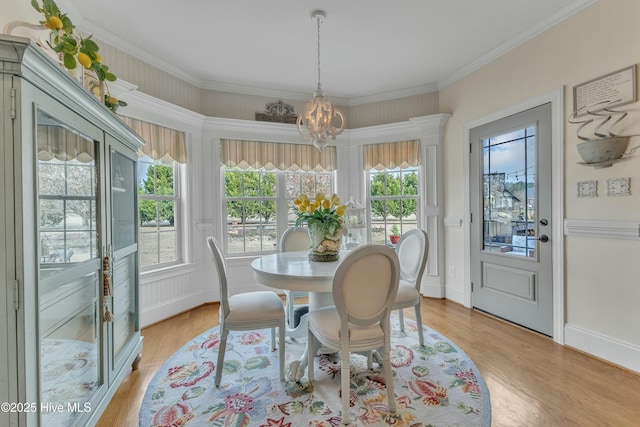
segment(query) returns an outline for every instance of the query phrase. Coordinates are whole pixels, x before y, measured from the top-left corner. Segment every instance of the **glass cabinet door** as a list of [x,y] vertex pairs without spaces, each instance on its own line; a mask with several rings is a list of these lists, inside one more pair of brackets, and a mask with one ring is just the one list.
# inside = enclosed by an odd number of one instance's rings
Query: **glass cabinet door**
[[38,246],[39,354],[40,405],[63,406],[65,411],[41,410],[41,425],[70,425],[91,399],[101,382],[99,290],[101,286],[101,263],[99,250],[98,179],[97,143],[79,132],[67,123],[63,123],[42,111],[37,111],[37,149],[38,231]]
[[121,144],[114,140],[109,139],[110,151],[111,207],[111,230],[113,253],[113,277],[112,281],[113,291],[112,299],[113,315],[112,335],[113,343],[113,367],[117,368],[123,361],[120,356],[128,353],[123,352],[139,327],[136,314],[137,310],[137,291],[135,286],[138,268],[138,237],[136,229],[137,217],[137,202],[136,161],[135,154],[128,150],[131,154],[127,155],[117,149]]

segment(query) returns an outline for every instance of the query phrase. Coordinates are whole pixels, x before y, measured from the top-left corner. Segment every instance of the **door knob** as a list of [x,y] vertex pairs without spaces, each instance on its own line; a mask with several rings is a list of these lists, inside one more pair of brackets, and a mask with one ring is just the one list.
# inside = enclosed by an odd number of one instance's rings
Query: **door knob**
[[546,226],[548,225],[548,220],[546,219],[542,219],[539,221],[541,225]]
[[548,236],[546,235],[541,235],[537,240],[541,241],[542,242],[548,242],[549,240]]

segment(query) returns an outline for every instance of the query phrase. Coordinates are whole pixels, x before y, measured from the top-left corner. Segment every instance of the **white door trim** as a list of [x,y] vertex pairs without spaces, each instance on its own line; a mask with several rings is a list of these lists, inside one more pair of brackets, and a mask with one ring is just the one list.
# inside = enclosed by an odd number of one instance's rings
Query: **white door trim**
[[470,172],[469,135],[471,129],[509,116],[522,111],[550,102],[552,110],[551,116],[552,148],[552,216],[553,232],[551,237],[553,245],[552,265],[553,291],[553,340],[560,344],[564,344],[564,325],[565,321],[564,298],[564,237],[563,232],[564,210],[564,121],[564,91],[561,87],[551,91],[528,99],[522,102],[464,124],[463,129],[463,175],[465,192],[464,205],[464,216],[465,220],[463,224],[465,270],[464,271],[464,307],[471,307],[470,271],[471,267],[470,254],[470,200]]

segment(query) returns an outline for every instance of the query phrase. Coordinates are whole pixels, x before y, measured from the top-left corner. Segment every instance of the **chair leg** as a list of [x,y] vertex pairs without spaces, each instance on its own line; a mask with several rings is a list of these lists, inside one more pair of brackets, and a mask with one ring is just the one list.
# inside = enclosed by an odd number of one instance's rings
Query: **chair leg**
[[388,398],[389,412],[394,415],[396,411],[396,404],[392,371],[391,369],[390,356],[390,344],[384,349],[383,364],[383,368]]
[[307,348],[308,352],[307,356],[308,360],[308,377],[309,385],[312,385],[314,380],[314,363],[315,353],[314,349],[316,345],[315,344],[315,337],[309,327],[308,331]]
[[272,327],[271,330],[271,351],[275,351],[276,349],[276,327]]
[[221,381],[221,377],[223,368],[224,358],[226,348],[226,344],[228,335],[228,330],[221,324],[221,332],[219,345],[218,352],[217,364],[215,368],[215,386],[219,387]]
[[283,317],[279,324],[278,332],[279,338],[279,357],[280,377],[280,381],[284,381],[285,373],[285,337],[286,333],[285,320]]
[[399,314],[400,330],[403,334],[405,332],[404,317],[403,309],[399,309]]
[[341,352],[341,382],[342,404],[342,423],[345,425],[349,425],[351,421],[350,420],[350,363],[349,352]]
[[419,343],[421,347],[424,347],[423,324],[422,326],[420,303],[415,306],[415,314],[417,327],[418,331]]

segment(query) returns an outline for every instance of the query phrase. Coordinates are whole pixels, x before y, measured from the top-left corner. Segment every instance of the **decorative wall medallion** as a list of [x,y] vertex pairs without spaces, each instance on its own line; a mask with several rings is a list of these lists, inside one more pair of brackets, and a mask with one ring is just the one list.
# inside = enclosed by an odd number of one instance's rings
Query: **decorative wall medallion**
[[587,181],[579,181],[577,184],[577,197],[597,197],[597,186],[598,180],[589,180]]
[[276,122],[280,123],[295,124],[297,119],[297,114],[295,114],[294,107],[291,105],[287,104],[280,100],[280,101],[269,103],[266,104],[266,112],[260,113],[256,112],[256,120],[261,121]]
[[629,176],[624,178],[612,178],[607,180],[607,196],[626,196],[630,195],[630,180]]

